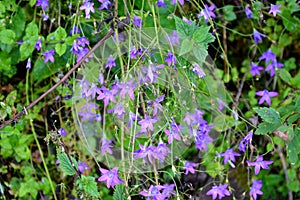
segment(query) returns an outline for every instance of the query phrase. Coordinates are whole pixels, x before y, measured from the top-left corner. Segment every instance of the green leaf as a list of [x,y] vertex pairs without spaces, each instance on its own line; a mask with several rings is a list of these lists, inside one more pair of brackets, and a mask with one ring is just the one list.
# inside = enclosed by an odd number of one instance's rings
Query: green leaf
[[282,17],[283,24],[287,30],[292,32],[295,31],[295,32],[297,31],[296,28],[297,30],[298,20],[294,17],[292,17],[292,16],[289,9],[282,7],[281,10],[282,12],[278,14]]
[[67,36],[67,34],[64,28],[60,27],[58,27],[54,33],[55,39],[58,40],[64,40]]
[[237,17],[234,11],[234,6],[232,5],[226,5],[228,6],[224,6],[222,10],[223,10],[224,14],[224,19],[227,21],[232,21],[236,19],[237,19]]
[[32,8],[36,3],[37,0],[30,0],[29,3],[29,4]]
[[58,68],[62,66],[55,64],[57,63],[51,64],[51,68],[48,64],[44,63],[44,61],[40,59],[38,59],[35,63],[33,68],[32,77],[33,81],[37,81],[37,82],[41,81],[46,78],[47,78],[53,74],[57,73],[58,72]]
[[24,60],[28,58],[29,56],[30,58],[30,56],[34,50],[35,42],[33,43],[29,41],[24,41],[22,45],[20,46],[20,50],[21,60]]
[[6,98],[6,101],[7,105],[11,106],[15,104],[14,103],[16,99],[17,95],[17,91],[15,90],[11,92],[10,92]]
[[273,123],[263,122],[259,124],[257,130],[256,129],[255,134],[260,135],[262,135],[273,132],[274,131],[279,127],[280,127],[281,124],[279,123],[275,124]]
[[71,157],[72,163],[73,161],[74,166],[72,166],[72,164],[69,159],[66,153],[59,153],[57,156],[59,161],[59,165],[63,172],[67,175],[71,175],[71,176],[75,174],[76,173],[76,169],[75,171],[74,167],[78,168],[78,165],[75,159]]
[[179,56],[181,56],[189,52],[193,49],[193,42],[189,39],[187,38],[183,40],[180,47],[180,51]]
[[205,27],[201,26],[202,27],[197,28],[195,32],[193,34],[193,38],[197,43],[202,44],[202,43],[207,44],[213,42],[215,39],[215,37],[209,32],[210,28],[209,26]]
[[295,62],[296,61],[295,57],[290,57],[289,59],[285,60],[284,64],[284,68],[288,71],[293,69],[297,69],[295,68],[297,67]]
[[97,198],[98,196],[99,198],[99,194],[97,186],[97,182],[96,182],[94,177],[88,176],[86,176],[82,175],[80,179],[78,179],[76,183],[78,184],[78,187],[79,189],[84,191],[88,194],[92,196]]
[[271,108],[264,107],[262,108],[254,108],[254,111],[265,121],[272,124],[280,124],[280,116],[279,114],[275,109]]
[[24,40],[33,36],[37,36],[39,31],[38,32],[38,28],[37,25],[33,22],[29,23],[26,27],[25,34],[26,32]]
[[5,29],[1,31],[0,32],[0,42],[4,43],[5,44],[12,44],[15,40],[15,36],[16,38],[15,32],[13,30]]
[[193,36],[193,34],[196,28],[195,22],[192,22],[192,24],[188,24],[185,22],[180,18],[174,15],[176,29],[179,37],[182,39],[188,38]]
[[64,42],[63,44],[56,44],[55,47],[55,52],[60,56],[61,56],[66,52],[67,46]]
[[204,62],[208,54],[208,52],[205,47],[204,47],[201,45],[195,45],[197,46],[193,48],[194,55],[199,62],[200,64]]
[[280,69],[279,72],[279,77],[284,81],[288,83],[290,83],[290,82],[292,78],[289,72],[285,69]]
[[28,180],[29,181],[23,182],[21,183],[21,187],[19,189],[19,196],[22,197],[27,196],[25,195],[30,194],[31,197],[35,199],[37,195],[39,189],[39,185],[37,181],[36,181],[32,178]]
[[299,160],[299,156],[298,156],[300,152],[300,130],[298,127],[295,131],[294,137],[291,140],[288,145],[287,150],[287,154],[289,158],[289,162],[292,164],[294,164]]
[[26,18],[26,14],[24,9],[20,7],[19,6],[17,14],[12,17],[12,24],[11,29],[14,30],[15,34],[16,34],[16,38],[18,38],[22,36],[23,34],[23,32],[25,28]]
[[120,184],[116,185],[114,192],[113,197],[114,200],[125,200],[128,198],[123,194],[125,194],[124,190],[124,186]]

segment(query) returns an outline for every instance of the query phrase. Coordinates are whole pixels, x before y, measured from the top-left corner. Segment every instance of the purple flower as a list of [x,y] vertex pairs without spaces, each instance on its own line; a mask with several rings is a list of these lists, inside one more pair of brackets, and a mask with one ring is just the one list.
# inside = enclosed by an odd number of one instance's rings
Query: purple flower
[[112,141],[110,140],[102,140],[101,151],[101,155],[103,156],[107,153],[112,154],[112,150],[110,149],[114,146],[111,145]]
[[133,100],[134,100],[134,91],[136,87],[136,84],[133,83],[134,79],[129,80],[127,83],[122,83],[118,84],[118,86],[120,89],[120,97],[123,98],[127,93],[129,97]]
[[153,113],[152,113],[154,117],[158,112],[158,110],[162,110],[163,108],[161,104],[159,103],[162,102],[164,99],[165,95],[163,94],[164,95],[160,96],[154,100],[152,101],[148,101],[147,104],[153,107]]
[[165,62],[169,63],[168,64],[168,66],[175,65],[176,63],[176,57],[170,52],[168,52],[168,54],[164,61]]
[[276,68],[281,68],[285,65],[284,64],[277,62],[276,58],[273,62],[266,67],[265,71],[270,71],[270,76],[272,77],[274,76],[276,72]]
[[218,110],[223,110],[225,106],[226,108],[227,106],[226,102],[225,102],[222,100],[218,98],[217,100],[218,106],[219,104]]
[[150,198],[154,200],[166,200],[164,199],[168,196],[167,195],[160,192],[160,191],[166,187],[159,185],[155,186],[151,185],[148,190],[149,191],[145,190],[144,190],[139,194],[145,197],[147,197],[147,200],[150,200]]
[[110,100],[112,102],[116,102],[116,100],[114,96],[119,92],[115,89],[110,90],[108,89],[104,86],[103,86],[99,89],[102,89],[97,91],[97,92],[99,95],[97,98],[97,100],[99,100],[103,99],[104,101],[104,105],[105,107],[109,104]]
[[73,26],[70,31],[71,32],[69,32],[71,36],[75,34],[80,34],[81,33],[80,29],[76,26]]
[[159,6],[157,7],[162,7],[166,8],[166,3],[165,5],[164,0],[158,0],[156,4],[155,5]]
[[117,115],[119,117],[120,117],[126,113],[126,112],[123,105],[121,104],[117,104],[114,108],[107,111],[109,113],[113,113]]
[[31,69],[31,61],[30,57],[27,61],[26,68],[27,70]]
[[198,75],[200,79],[201,78],[202,78],[206,76],[205,72],[203,70],[198,64],[194,63],[193,66],[193,67],[192,71]]
[[253,61],[251,64],[250,74],[251,72],[252,76],[260,75],[260,71],[265,69],[261,66],[256,65]]
[[247,6],[245,7],[245,11],[247,18],[252,18],[252,13],[251,9]]
[[157,80],[158,74],[159,76],[158,70],[165,68],[163,64],[157,65],[156,65],[152,63],[151,63],[147,66],[142,67],[142,68],[141,72],[145,73],[144,74],[140,73],[140,82],[155,83]]
[[256,30],[254,29],[253,35],[255,43],[256,44],[258,44],[258,42],[263,40],[263,37],[266,37],[266,35],[262,34]]
[[151,118],[147,115],[145,115],[145,119],[140,120],[138,123],[138,124],[142,125],[141,130],[144,131],[142,130],[147,130],[147,129],[151,131],[153,131],[154,130],[153,123],[157,122],[157,118],[156,117],[152,118]]
[[188,24],[192,24],[192,21],[187,19],[188,18],[183,17],[183,21],[187,23]]
[[98,106],[96,104],[92,103],[88,103],[86,104],[80,108],[80,112],[78,112],[78,115],[82,117],[81,120],[82,121],[86,120],[91,121],[95,120],[97,121],[101,121],[102,119],[101,115],[96,113],[96,111],[98,108]]
[[[178,0],[179,3],[182,7],[184,4],[184,0]],[[177,0],[172,0],[171,4],[173,5],[176,4]]]
[[142,19],[135,15],[134,16],[132,23],[136,26],[141,28],[142,26]]
[[177,44],[178,45],[180,45],[180,41],[176,30],[173,30],[172,35],[170,36],[167,35],[167,40],[170,41],[171,45],[173,45],[173,46]]
[[185,127],[176,124],[173,118],[172,121],[170,125],[171,129],[170,127],[170,130],[166,130],[164,131],[168,136],[168,142],[170,145],[173,141],[173,139],[175,139],[179,141],[181,140],[180,134],[180,130],[184,128]]
[[162,192],[162,194],[165,194],[166,196],[166,198],[170,198],[172,193],[174,195],[175,195],[175,191],[174,190],[175,184],[169,184],[171,185],[165,184],[163,186],[164,188]]
[[259,57],[259,60],[265,60],[266,65],[270,64],[269,63],[269,61],[273,61],[276,60],[276,57],[274,53],[269,49],[267,51],[262,54],[263,55]]
[[45,56],[44,61],[45,63],[49,61],[50,60],[53,64],[54,60],[54,57],[53,56],[55,52],[53,51],[55,50],[49,50],[43,53],[44,58]]
[[95,97],[98,89],[99,91],[99,89],[93,82],[92,84],[86,93],[86,97],[91,97],[93,100]]
[[136,159],[140,158],[144,158],[142,159],[146,160],[146,156],[151,164],[152,162],[153,164],[153,158],[157,159],[158,160],[164,159],[163,155],[161,155],[161,154],[157,152],[156,147],[155,147],[151,145],[147,147],[140,144],[140,146],[139,144],[140,149],[134,152],[135,157]]
[[212,188],[212,189],[207,192],[206,195],[212,195],[212,199],[215,200],[217,197],[218,195],[219,199],[221,199],[226,196],[230,196],[231,194],[231,192],[227,189],[228,185],[226,184],[223,185],[218,185],[220,186],[214,185]]
[[67,134],[66,130],[64,128],[60,128],[58,131],[58,133],[62,136],[66,136]]
[[273,161],[264,161],[262,156],[258,156],[255,162],[247,161],[248,166],[255,166],[255,174],[257,175],[262,167],[264,169],[269,169],[269,166],[268,165],[273,163]]
[[134,121],[138,121],[142,119],[137,115],[134,113],[130,111],[129,114],[128,127],[131,127],[132,126],[132,122]]
[[213,11],[216,7],[214,4],[208,7],[207,3],[206,5],[205,3],[204,8],[200,13],[199,15],[198,13],[198,17],[199,19],[202,15],[204,18],[205,22],[208,22],[209,18],[215,18],[216,16]]
[[49,5],[49,4],[48,0],[37,0],[36,5],[37,6],[41,6],[44,11],[46,11],[46,10]]
[[261,104],[265,102],[266,101],[269,106],[271,105],[271,101],[270,97],[274,97],[278,95],[278,93],[276,92],[269,92],[268,90],[264,89],[265,90],[256,92],[257,97],[258,96],[261,96],[261,99],[259,100],[259,104]]
[[89,167],[88,166],[86,163],[87,162],[83,162],[79,161],[78,164],[78,169],[82,174],[86,169],[87,171]]
[[35,45],[35,47],[39,52],[41,48],[41,38],[39,37]]
[[43,17],[43,21],[47,21],[49,19],[49,15],[47,14],[42,14],[41,16]]
[[78,45],[81,45],[82,47],[86,47],[84,46],[89,45],[89,43],[88,39],[84,36],[82,37],[78,37],[77,40]]
[[165,143],[161,142],[160,142],[156,148],[155,151],[156,154],[157,152],[157,155],[161,155],[158,157],[160,157],[160,161],[163,162],[164,162],[165,159],[169,153],[171,153],[170,149],[167,147]]
[[116,66],[116,63],[113,57],[112,56],[111,54],[108,58],[107,62],[105,66],[105,68],[113,68],[111,67]]
[[241,140],[239,147],[238,147],[241,152],[245,152],[246,150],[246,146],[247,144],[251,144],[253,135],[253,133],[254,132],[250,131],[243,140]]
[[86,19],[90,19],[90,12],[94,13],[95,12],[94,9],[94,3],[89,0],[85,0],[83,4],[80,8],[80,10],[85,10],[86,18]]
[[102,3],[100,7],[97,9],[101,10],[106,9],[108,10],[111,6],[112,2],[111,4],[110,0],[97,0],[101,3]]
[[22,45],[24,43],[22,42],[24,41],[21,40],[17,41],[18,46],[19,45]]
[[241,154],[234,152],[233,152],[232,148],[228,148],[225,152],[220,154],[220,155],[224,157],[224,164],[225,164],[229,161],[227,160],[232,160],[230,161],[234,162],[236,161],[235,156],[241,156]]
[[136,59],[137,54],[138,56],[138,51],[134,45],[131,49],[130,54],[130,58],[132,59]]
[[[77,64],[81,59],[83,59],[84,56],[88,53],[89,49],[87,48],[80,48],[77,54],[78,54],[78,56],[76,60]],[[84,61],[87,62],[88,62],[88,58]]]
[[205,151],[208,150],[207,144],[208,146],[208,144],[213,142],[213,139],[208,135],[209,134],[199,130],[198,129],[197,134],[195,138],[195,142],[196,148],[200,150],[200,151],[205,150]]
[[272,4],[271,3],[271,7],[269,12],[267,13],[271,14],[272,13],[275,18],[277,14],[277,13],[281,13],[282,12],[279,8],[281,7],[281,4],[276,5]]
[[188,173],[194,174],[195,172],[194,167],[196,167],[199,165],[196,163],[186,161],[184,164],[184,165],[183,169],[187,170],[185,172],[186,176]]
[[123,179],[122,181],[118,176],[118,168],[116,167],[111,170],[110,171],[102,168],[99,168],[102,174],[102,176],[98,178],[99,183],[101,181],[107,182],[106,183],[108,188],[113,187],[117,184],[121,184],[123,183]]
[[264,193],[260,190],[262,187],[262,180],[253,180],[252,183],[252,187],[250,189],[250,193],[249,191],[250,196],[252,196],[254,200],[258,199],[257,198],[257,195],[261,195]]

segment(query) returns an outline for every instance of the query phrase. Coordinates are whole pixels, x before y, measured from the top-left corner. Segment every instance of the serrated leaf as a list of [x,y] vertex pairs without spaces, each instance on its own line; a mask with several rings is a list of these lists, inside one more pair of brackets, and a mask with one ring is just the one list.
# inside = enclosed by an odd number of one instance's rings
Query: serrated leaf
[[196,45],[195,49],[194,47],[193,49],[194,55],[199,62],[200,64],[204,62],[208,54],[208,53],[205,47],[204,47],[200,45]]
[[300,152],[300,132],[299,128],[295,130],[295,133],[293,138],[289,143],[287,149],[287,154],[289,158],[289,162],[293,164],[297,162],[299,158],[299,156],[298,156]]
[[14,31],[13,30],[5,29],[1,31],[0,32],[0,42],[2,42],[4,44],[12,44],[14,41],[16,36]]
[[76,173],[76,169],[75,171],[74,167],[78,168],[78,165],[75,159],[71,157],[72,163],[73,161],[74,166],[72,166],[72,164],[69,159],[67,155],[65,154],[67,153],[59,153],[57,156],[57,157],[59,161],[59,165],[63,172],[67,175],[71,175],[71,176],[75,174]]
[[98,187],[97,186],[97,182],[96,182],[94,177],[88,176],[86,176],[82,175],[80,179],[78,179],[76,183],[78,184],[78,187],[79,189],[84,191],[91,196],[96,197],[96,198],[99,197]]
[[190,38],[192,37],[194,32],[196,28],[195,22],[193,22],[190,24],[189,24],[185,22],[180,18],[174,15],[175,22],[176,28],[178,35],[181,39]]
[[126,200],[127,198],[124,194],[124,186],[119,184],[117,185],[116,186],[114,191],[113,198],[115,200]]
[[280,125],[280,116],[279,114],[275,109],[271,108],[264,107],[262,108],[254,108],[254,111],[265,121],[272,124],[277,124],[279,123]]
[[255,132],[256,135],[262,135],[273,132],[274,131],[279,127],[280,127],[281,124],[279,123],[275,124],[277,123],[273,123],[263,122],[259,124],[257,130]]
[[180,47],[180,51],[179,56],[183,55],[189,52],[193,49],[193,42],[189,39],[187,38],[183,40]]
[[55,52],[60,56],[61,56],[66,52],[67,46],[64,42],[63,44],[56,44],[55,47]]
[[203,43],[207,44],[213,42],[215,39],[215,37],[209,32],[210,28],[209,26],[205,27],[201,26],[202,27],[197,28],[193,34],[193,38],[196,42],[201,44]]

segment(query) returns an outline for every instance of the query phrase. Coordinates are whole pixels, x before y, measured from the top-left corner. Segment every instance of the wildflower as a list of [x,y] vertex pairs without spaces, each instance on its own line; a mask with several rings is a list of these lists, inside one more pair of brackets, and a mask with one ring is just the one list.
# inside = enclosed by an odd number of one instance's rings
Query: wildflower
[[70,31],[69,33],[71,36],[75,34],[80,34],[80,30],[77,26],[73,26]]
[[169,63],[168,64],[168,66],[175,65],[177,61],[176,62],[176,57],[170,52],[168,52],[168,54],[164,61],[165,62]]
[[201,78],[204,78],[206,75],[202,68],[197,64],[195,63],[194,62],[192,71],[198,75],[200,79]]
[[112,56],[111,54],[108,58],[107,62],[105,66],[105,68],[113,68],[111,67],[116,66],[116,63],[113,57]]
[[180,41],[176,30],[173,30],[172,35],[170,36],[167,35],[167,40],[170,41],[171,45],[173,45],[173,46],[177,44],[178,45],[180,45]]
[[275,18],[277,14],[277,13],[281,13],[282,12],[279,8],[281,7],[281,4],[276,5],[272,4],[271,3],[271,7],[269,12],[267,13],[271,14],[272,13]]
[[265,60],[266,65],[269,64],[269,61],[273,61],[276,60],[276,57],[274,53],[269,49],[265,52],[261,54],[263,55],[259,57],[259,60]]
[[141,195],[148,198],[146,199],[149,200],[151,197],[154,200],[164,200],[166,198],[166,194],[161,193],[160,191],[166,187],[159,185],[155,186],[151,185],[148,190],[147,192],[147,190],[143,190],[140,194]]
[[157,118],[156,117],[152,118],[151,118],[147,115],[145,115],[145,119],[140,120],[138,123],[138,124],[142,125],[141,130],[147,130],[147,129],[151,131],[153,131],[154,130],[153,123],[157,122]]
[[131,49],[130,54],[130,58],[132,59],[136,59],[137,53],[138,55],[138,51],[134,45]]
[[263,37],[266,37],[266,35],[262,34],[256,30],[254,29],[253,35],[255,43],[256,44],[258,44],[259,41],[262,41]]
[[120,89],[120,96],[121,98],[125,96],[127,93],[129,97],[133,100],[134,100],[134,91],[136,87],[136,84],[133,83],[134,80],[132,79],[130,80],[126,83],[122,83],[118,84],[118,86]]
[[55,50],[50,50],[43,53],[44,58],[45,56],[44,61],[45,63],[49,61],[50,60],[53,64],[54,60],[54,57],[53,56],[55,52],[53,51]]
[[187,23],[188,24],[192,24],[192,21],[187,19],[188,18],[183,17],[183,21]]
[[[77,51],[78,56],[76,60],[77,63],[84,58],[84,56],[88,53],[89,49],[87,48],[80,48],[78,52]],[[88,60],[89,59],[84,60],[87,62]]]
[[86,104],[80,108],[80,112],[78,112],[78,115],[82,117],[81,120],[81,121],[85,121],[86,120],[91,121],[95,120],[96,121],[100,121],[102,120],[101,115],[96,113],[96,111],[98,108],[98,106],[96,104],[92,103],[88,103]]
[[180,134],[180,130],[184,128],[185,127],[176,124],[173,118],[172,121],[170,125],[171,129],[170,127],[170,130],[166,130],[164,131],[168,136],[168,142],[170,145],[173,141],[173,139],[175,139],[179,141],[181,140]]
[[166,8],[166,3],[165,5],[164,0],[158,0],[156,4],[155,5],[159,6],[157,7],[162,7]]
[[147,102],[147,104],[153,107],[153,116],[157,115],[158,111],[158,110],[162,110],[163,108],[161,104],[159,103],[162,102],[164,99],[165,95],[163,94],[164,95],[160,96],[154,100],[150,101]]
[[123,105],[121,104],[117,104],[114,108],[107,111],[109,113],[113,113],[117,115],[119,117],[120,117],[126,113]]
[[91,97],[93,100],[95,97],[98,89],[99,91],[99,89],[93,82],[92,84],[86,93],[86,97]]
[[270,71],[270,76],[272,77],[274,76],[276,72],[276,68],[281,68],[285,65],[284,64],[277,62],[276,58],[273,62],[266,67],[265,71]]
[[184,165],[183,169],[187,170],[185,172],[186,176],[188,173],[194,174],[195,172],[194,167],[196,167],[199,165],[196,163],[186,161],[184,164]]
[[27,61],[26,68],[27,70],[31,69],[31,61],[30,57]]
[[200,13],[199,15],[198,13],[198,17],[199,19],[202,15],[204,18],[205,22],[208,22],[209,18],[215,18],[216,16],[213,11],[216,7],[214,4],[208,7],[207,3],[206,5],[205,3],[204,8]]
[[245,11],[247,19],[248,18],[252,18],[252,14],[253,14],[251,10],[248,6],[245,6]]
[[165,143],[161,142],[160,142],[156,148],[155,151],[156,154],[157,152],[157,155],[161,155],[158,157],[160,157],[160,161],[163,162],[164,162],[165,159],[169,153],[171,153],[170,149],[167,147]]
[[245,152],[246,150],[246,146],[247,144],[251,144],[253,135],[253,133],[251,130],[246,136],[240,143],[239,147],[238,147],[240,151]]
[[207,144],[208,146],[208,144],[213,142],[213,139],[208,135],[209,134],[198,130],[197,133],[197,134],[195,138],[195,142],[196,148],[200,150],[200,151],[205,150],[205,151],[208,150]]
[[171,197],[171,194],[175,195],[175,191],[174,190],[175,184],[169,184],[171,185],[165,184],[162,186],[164,187],[162,193],[162,194],[167,195],[164,197],[169,198]]
[[41,38],[39,37],[35,45],[35,47],[39,52],[41,48]]
[[77,40],[77,44],[83,47],[86,47],[84,46],[89,45],[89,43],[88,39],[84,36],[82,37],[78,37]]
[[78,164],[78,169],[82,174],[86,169],[87,171],[89,167],[88,166],[86,163],[87,162],[83,162],[79,161]]
[[112,5],[113,4],[109,1],[111,0],[97,0],[101,3],[102,3],[101,6],[97,9],[101,10],[106,9],[108,10]]
[[232,148],[228,148],[225,152],[220,154],[222,156],[224,156],[224,164],[225,164],[229,161],[227,160],[232,160],[230,161],[234,162],[236,161],[235,156],[241,156],[241,154],[234,152],[233,152]]
[[100,95],[97,98],[97,100],[99,100],[103,99],[104,101],[104,105],[105,107],[109,104],[110,100],[112,102],[116,102],[116,100],[114,96],[116,95],[118,91],[115,89],[110,90],[108,89],[104,86],[103,86],[96,92]]
[[164,159],[164,157],[156,151],[156,147],[151,145],[147,147],[140,144],[140,146],[139,144],[140,149],[134,152],[135,157],[136,159],[139,158],[143,158],[146,162],[146,156],[151,164],[152,162],[153,164],[153,158],[159,160]]
[[86,19],[90,19],[90,12],[94,13],[95,12],[93,7],[94,5],[94,3],[89,0],[85,0],[83,4],[80,8],[80,10],[85,10],[86,18]]
[[252,196],[254,200],[255,200],[257,199],[257,195],[261,195],[264,193],[261,191],[262,185],[262,180],[253,180],[252,183],[252,187],[250,189],[250,193],[249,191],[250,196]]
[[262,156],[258,156],[255,162],[247,161],[248,166],[255,166],[255,174],[257,175],[262,167],[263,170],[264,169],[269,169],[269,166],[268,165],[273,163],[273,161],[264,161]]
[[227,189],[228,185],[226,184],[223,185],[218,185],[220,186],[214,185],[212,188],[212,189],[207,192],[206,195],[212,195],[212,199],[215,200],[217,197],[218,195],[219,199],[221,199],[226,196],[230,196],[231,194],[231,192]]
[[46,11],[46,10],[49,5],[49,0],[37,0],[36,5],[37,6],[41,6],[44,11]]
[[152,63],[151,62],[148,66],[142,67],[142,71],[144,74],[145,75],[141,74],[140,75],[140,82],[155,83],[157,80],[158,74],[159,76],[158,70],[165,68],[163,64],[157,65],[156,65]]
[[227,106],[227,104],[222,100],[218,98],[217,100],[218,106],[219,104],[218,110],[223,110],[225,106],[226,108]]
[[101,151],[101,155],[103,156],[107,153],[112,154],[112,150],[110,149],[114,146],[111,145],[112,141],[110,140],[102,140]]
[[49,15],[47,14],[42,14],[41,16],[43,17],[43,21],[47,21],[49,19]]
[[64,128],[60,128],[58,131],[58,133],[62,136],[66,136],[67,134],[66,130]]
[[132,122],[134,121],[138,121],[142,119],[134,113],[130,111],[129,114],[128,127],[131,127],[132,126]]
[[[184,4],[184,0],[178,0],[179,3],[182,7]],[[177,0],[172,0],[171,4],[173,5],[176,4]]]
[[257,97],[258,96],[261,96],[261,99],[259,100],[259,104],[261,104],[265,102],[266,101],[269,106],[271,105],[271,101],[270,97],[274,97],[278,95],[278,93],[276,92],[269,92],[268,90],[264,89],[265,90],[256,92]]
[[256,65],[253,61],[251,64],[250,74],[251,72],[252,76],[260,75],[260,71],[265,69],[261,66]]
[[98,181],[102,181],[106,182],[108,188],[113,187],[117,184],[122,184],[123,182],[123,180],[118,177],[118,168],[116,167],[111,170],[110,171],[102,168],[99,168],[102,174],[102,176],[98,178]]
[[132,23],[136,26],[140,28],[142,27],[142,19],[135,15],[134,16]]

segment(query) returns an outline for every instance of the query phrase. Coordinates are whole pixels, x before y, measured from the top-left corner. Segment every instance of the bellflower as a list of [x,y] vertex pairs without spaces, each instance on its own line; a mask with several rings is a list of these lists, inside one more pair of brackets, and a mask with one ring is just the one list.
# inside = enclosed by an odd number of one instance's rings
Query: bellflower
[[273,163],[273,161],[264,161],[262,156],[258,156],[255,162],[247,161],[248,166],[255,166],[255,174],[257,175],[262,167],[262,169],[269,169],[269,166],[267,166]]
[[168,136],[168,142],[170,145],[173,141],[173,139],[175,139],[179,141],[181,140],[180,134],[180,130],[184,128],[185,127],[176,124],[173,118],[172,121],[170,125],[171,129],[170,127],[170,130],[166,130],[164,131]]
[[163,186],[164,188],[162,192],[162,194],[165,194],[167,199],[171,197],[172,193],[174,196],[176,194],[174,190],[175,184],[169,184],[171,185],[165,184]]
[[253,62],[251,64],[250,74],[251,72],[252,76],[256,76],[256,75],[260,76],[261,75],[260,72],[261,71],[265,69],[261,66],[259,66]]
[[102,119],[101,115],[96,113],[96,111],[98,108],[98,106],[96,104],[92,103],[88,103],[86,104],[80,108],[80,112],[78,112],[78,115],[82,117],[81,120],[82,121],[88,120],[89,121],[101,121]]
[[82,37],[78,37],[77,40],[78,45],[81,45],[82,47],[86,47],[84,46],[89,45],[89,43],[88,39],[84,36]]
[[118,117],[122,117],[126,112],[123,105],[121,104],[117,104],[114,108],[107,111],[109,113],[113,113],[117,115]]
[[267,13],[271,14],[272,13],[275,18],[277,14],[277,13],[281,13],[282,12],[279,8],[281,7],[281,4],[276,5],[272,4],[271,3],[271,7],[269,12]]
[[104,86],[103,86],[99,89],[102,89],[97,91],[97,92],[99,95],[97,98],[97,100],[99,100],[103,99],[104,103],[105,108],[109,103],[110,101],[112,102],[116,102],[116,100],[114,96],[119,92],[115,89],[110,90],[108,89]]
[[134,16],[132,23],[136,26],[140,28],[142,27],[142,19],[139,17],[135,15]]
[[245,6],[245,11],[247,19],[248,18],[252,18],[253,11],[252,13],[251,9],[247,6]]
[[131,59],[135,59],[138,57],[136,57],[138,54],[138,48],[137,50],[135,46],[133,46],[130,51],[130,57]]
[[129,114],[128,127],[130,127],[134,124],[131,124],[135,121],[138,121],[142,119],[137,115],[134,113],[130,111],[129,110]]
[[49,15],[47,14],[41,14],[42,18],[43,16],[43,21],[47,21],[49,19]]
[[55,53],[53,49],[51,50],[49,50],[43,53],[44,58],[45,56],[44,61],[45,63],[49,61],[50,60],[53,64],[54,62],[54,56],[53,58],[54,53]]
[[[80,48],[78,52],[77,51],[78,56],[76,60],[77,63],[82,60],[87,53],[88,53],[89,49],[87,48]],[[88,62],[88,58],[86,58],[85,62]]]
[[153,116],[157,115],[158,111],[158,110],[162,110],[163,108],[161,104],[159,103],[162,102],[164,99],[165,95],[163,94],[164,95],[160,96],[154,100],[150,101],[147,102],[147,104],[153,107]]
[[155,5],[159,6],[157,7],[162,7],[166,8],[166,3],[165,5],[164,0],[158,0],[156,4]]
[[176,30],[173,30],[173,31],[171,36],[168,35],[166,36],[168,41],[170,41],[171,45],[173,46],[177,44],[178,45],[180,45],[180,41]]
[[71,36],[75,34],[80,34],[81,33],[80,29],[76,26],[73,26],[70,31],[69,33]]
[[86,169],[87,171],[89,167],[88,166],[86,163],[87,162],[83,162],[79,161],[78,164],[78,169],[82,174]]
[[274,97],[278,95],[278,93],[276,92],[269,92],[268,90],[264,89],[265,90],[256,92],[256,93],[257,96],[261,96],[261,99],[260,99],[258,104],[262,104],[266,101],[269,106],[271,105],[271,101],[270,97]]
[[122,99],[127,93],[129,97],[133,100],[134,100],[134,91],[136,87],[136,85],[137,84],[133,83],[134,79],[129,80],[127,83],[122,83],[118,84],[118,86],[120,90],[120,95],[119,95]]
[[176,57],[170,52],[168,52],[168,54],[164,61],[165,62],[169,63],[168,64],[168,66],[175,65],[177,61],[176,62]]
[[245,152],[246,150],[246,146],[247,144],[251,144],[252,142],[253,133],[254,132],[250,131],[243,140],[241,140],[239,147],[238,147],[241,152]]
[[26,68],[27,70],[31,69],[31,61],[30,57],[27,61]]
[[101,4],[101,6],[97,9],[99,10],[103,10],[104,9],[108,10],[112,5],[113,4],[109,1],[111,0],[98,0]]
[[98,178],[99,183],[101,181],[107,182],[106,183],[108,188],[113,187],[118,184],[120,184],[124,183],[124,181],[118,177],[118,168],[116,167],[111,170],[110,171],[102,168],[100,168],[100,170],[102,174],[102,176]]
[[58,131],[58,133],[62,136],[66,136],[67,134],[66,130],[64,128],[60,128]]
[[185,5],[184,4],[184,0],[176,0],[172,0],[171,4],[173,5],[177,3],[177,1],[178,1],[181,6]]
[[255,200],[257,199],[257,195],[261,195],[264,193],[261,191],[262,185],[262,180],[253,180],[252,183],[252,187],[250,189],[250,193],[249,191],[250,196],[252,196],[254,200]]
[[217,197],[218,195],[219,199],[221,199],[226,196],[230,196],[231,194],[231,192],[227,189],[228,185],[229,184],[226,184],[222,185],[218,185],[220,186],[214,185],[212,188],[212,189],[207,192],[206,195],[212,195],[212,199],[215,200]]
[[232,148],[228,148],[225,152],[220,154],[220,155],[224,157],[224,164],[225,164],[229,161],[227,160],[232,160],[230,161],[234,162],[236,161],[235,157],[237,156],[241,156],[241,154],[234,152],[233,152]]
[[200,79],[201,78],[204,78],[206,75],[202,68],[197,64],[195,63],[194,62],[192,71],[198,75]]
[[36,5],[37,6],[41,6],[44,11],[46,11],[46,10],[49,5],[49,0],[37,0]]
[[41,48],[41,39],[40,36],[35,44],[35,47],[39,52]]
[[273,62],[266,67],[265,71],[270,71],[270,76],[272,77],[274,76],[276,72],[276,68],[281,68],[285,65],[284,64],[277,62],[276,58]]
[[107,62],[106,63],[105,68],[111,68],[117,65],[116,64],[116,63],[113,57],[112,56],[111,54],[108,58]]
[[94,4],[93,2],[89,0],[85,0],[83,4],[80,8],[80,10],[85,10],[86,18],[86,19],[90,19],[90,12],[94,13],[95,12],[94,9]]
[[261,42],[265,36],[266,38],[266,35],[262,34],[256,30],[254,29],[253,35],[255,44],[258,44],[260,40]]
[[216,16],[213,11],[216,7],[213,3],[212,5],[208,7],[207,3],[206,5],[205,3],[204,8],[200,13],[199,15],[198,13],[198,17],[199,19],[202,15],[204,18],[205,22],[209,22],[207,21],[211,18],[215,18]]
[[188,173],[194,174],[195,172],[194,167],[196,167],[199,165],[196,163],[186,161],[184,164],[184,165],[183,169],[187,170],[185,172],[186,176]]
[[204,150],[207,151],[208,149],[207,144],[208,146],[208,144],[213,142],[213,139],[207,134],[209,133],[205,133],[201,131],[197,131],[197,134],[195,138],[195,144],[196,148],[200,150],[200,151]]
[[145,115],[145,118],[139,121],[138,124],[139,124],[143,127],[141,127],[142,132],[143,130],[147,130],[147,129],[151,131],[155,130],[154,129],[153,124],[154,123],[158,121],[156,117],[152,118],[151,118],[147,115]]
[[149,83],[153,83],[157,82],[157,78],[159,75],[158,69],[159,70],[164,68],[164,66],[163,64],[157,65],[151,63],[147,66],[142,67],[142,71],[141,69],[142,74],[140,74],[140,83],[142,84],[144,82]]
[[144,190],[138,194],[148,198],[145,199],[150,200],[150,198],[154,200],[165,200],[166,198],[166,194],[161,193],[161,190],[165,188],[164,186],[159,185],[155,186],[151,185],[148,190],[149,191],[145,190]]
[[270,64],[269,63],[269,61],[273,61],[276,60],[276,57],[274,53],[269,49],[265,52],[263,53],[262,54],[259,58],[259,60],[265,60],[266,65]]
[[159,154],[156,150],[156,147],[151,145],[147,147],[140,144],[140,146],[139,144],[140,149],[134,152],[135,157],[136,159],[141,158],[143,158],[146,162],[146,156],[151,164],[152,162],[153,164],[153,159],[155,159],[159,160],[164,159],[163,155]]
[[101,143],[102,141],[101,150],[101,155],[103,156],[107,153],[112,154],[112,152],[111,148],[113,148],[112,143],[111,145],[112,141],[110,140],[102,140]]
[[183,21],[187,23],[188,24],[192,24],[192,21],[187,19],[188,18],[183,17]]
[[155,151],[156,154],[157,152],[157,155],[160,155],[159,158],[162,163],[163,163],[168,154],[171,153],[170,149],[167,147],[165,143],[161,142],[160,142],[156,148]]

